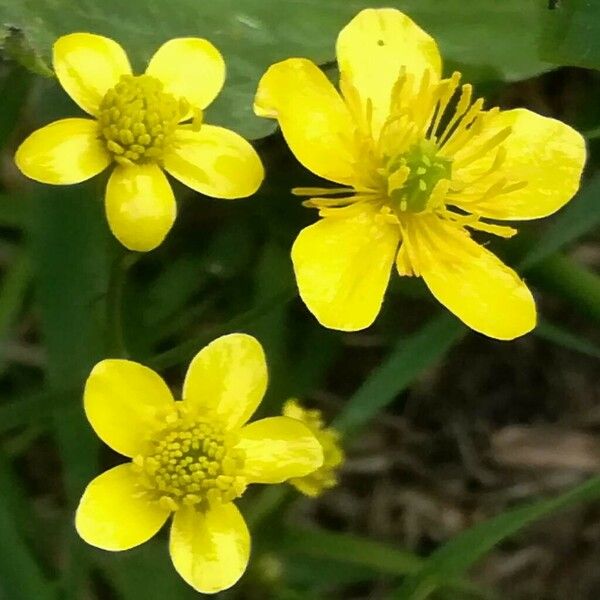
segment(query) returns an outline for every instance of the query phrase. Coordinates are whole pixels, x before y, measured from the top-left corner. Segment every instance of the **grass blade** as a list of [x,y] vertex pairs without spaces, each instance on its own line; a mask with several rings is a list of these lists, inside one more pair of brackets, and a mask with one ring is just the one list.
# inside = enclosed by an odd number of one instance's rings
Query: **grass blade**
[[594,477],[583,484],[555,498],[536,502],[507,511],[492,519],[479,524],[463,532],[448,542],[432,554],[417,573],[408,576],[401,587],[390,597],[400,600],[425,600],[437,589],[457,580],[478,560],[499,543],[526,526],[557,511],[568,508],[585,501],[600,499],[600,477]]
[[594,230],[600,223],[600,212],[597,208],[600,198],[600,175],[597,175],[588,182],[571,202],[557,215],[552,224],[527,252],[521,264],[522,268],[526,269],[543,260],[584,235]]
[[387,358],[366,380],[349,401],[333,425],[345,435],[351,435],[363,426],[396,398],[398,394],[407,388],[422,371],[439,361],[446,353],[466,333],[466,327],[448,312],[443,312],[410,337],[400,341]]

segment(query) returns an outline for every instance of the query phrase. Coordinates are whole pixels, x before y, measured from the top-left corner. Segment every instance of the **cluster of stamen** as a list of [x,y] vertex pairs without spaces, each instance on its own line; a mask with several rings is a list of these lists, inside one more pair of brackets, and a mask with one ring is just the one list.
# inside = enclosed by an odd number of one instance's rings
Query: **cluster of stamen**
[[166,426],[151,439],[149,451],[143,456],[135,457],[134,462],[141,475],[141,481],[147,492],[164,507],[171,510],[176,510],[182,506],[197,506],[203,510],[216,504],[229,502],[240,496],[245,491],[246,481],[242,474],[245,457],[243,451],[233,447],[233,441],[223,429],[211,422],[189,418],[178,413],[168,417]]
[[160,159],[173,142],[174,132],[179,122],[189,115],[190,105],[184,98],[176,98],[172,95],[163,91],[163,84],[157,79],[148,75],[135,76],[131,75],[123,75],[118,83],[106,93],[101,102],[98,118],[100,133],[108,150],[117,162],[128,165],[149,162]]

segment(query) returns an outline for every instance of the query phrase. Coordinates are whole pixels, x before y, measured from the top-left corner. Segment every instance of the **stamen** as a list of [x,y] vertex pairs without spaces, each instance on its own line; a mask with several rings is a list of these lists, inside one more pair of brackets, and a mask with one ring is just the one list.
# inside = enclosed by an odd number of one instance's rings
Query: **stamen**
[[479,159],[506,140],[512,132],[512,127],[509,126],[499,131],[486,141],[473,152],[469,155],[463,158],[455,157],[455,164],[457,168],[465,167],[466,166],[474,161]]
[[142,486],[147,494],[169,510],[176,510],[180,507],[197,505],[204,510],[213,504],[228,502],[242,494],[246,485],[245,478],[241,475],[245,458],[243,451],[235,448],[235,440],[228,438],[227,434],[211,421],[207,421],[191,418],[179,410],[165,417],[165,426],[151,439],[149,451],[143,456],[139,456],[134,459],[134,466],[140,474]]
[[[163,91],[163,84],[158,80],[148,75],[135,76],[123,75],[115,87],[107,91],[101,102],[98,118],[100,134],[115,161],[125,165],[138,164],[160,160],[164,153],[173,142],[173,136],[177,126],[190,112],[190,105],[184,98],[178,99]],[[199,128],[201,123],[202,115],[201,111],[196,111],[192,127]]]
[[304,187],[296,187],[291,189],[292,195],[301,196],[325,196],[341,194],[346,193],[354,193],[354,188],[345,187],[335,188]]

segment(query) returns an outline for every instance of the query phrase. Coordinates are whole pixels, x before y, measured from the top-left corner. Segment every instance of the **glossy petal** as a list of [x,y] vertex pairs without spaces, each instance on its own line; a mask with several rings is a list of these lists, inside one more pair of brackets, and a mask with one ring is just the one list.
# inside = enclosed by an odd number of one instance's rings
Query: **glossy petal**
[[33,132],[18,148],[15,157],[16,166],[28,177],[42,183],[53,184],[74,184],[87,180],[104,170],[110,164],[110,156],[97,136],[97,123],[89,119],[71,118],[54,122]]
[[415,228],[413,240],[414,248],[422,259],[420,266],[422,277],[432,293],[441,303],[471,328],[492,338],[508,340],[524,335],[533,329],[536,323],[536,312],[534,300],[531,293],[525,284],[514,271],[502,263],[496,256],[474,241],[466,231],[457,226],[433,217]]
[[117,166],[111,175],[107,186],[105,209],[110,229],[118,240],[130,250],[141,251],[149,251],[161,244],[175,221],[177,208],[173,191],[164,173],[156,164],[129,166]]
[[354,164],[359,157],[354,134],[355,126],[349,111],[337,91],[321,70],[309,60],[293,58],[272,65],[260,80],[254,106],[257,115],[277,119],[287,143],[298,160],[308,169],[323,178],[343,184],[351,184],[355,179]]
[[323,464],[323,450],[317,439],[305,424],[298,420],[283,416],[259,420],[243,427],[240,433],[241,437],[237,447],[244,450],[246,454],[244,474],[249,482],[269,484],[280,483],[294,477],[302,477],[313,472]]
[[109,38],[89,33],[73,33],[58,38],[53,47],[53,64],[54,70],[62,86],[69,95],[83,110],[93,115],[97,114],[100,103],[106,92],[117,84],[121,75],[132,73],[126,53],[118,43]]
[[170,40],[161,46],[150,61],[146,73],[160,80],[165,85],[165,91],[177,97],[185,97],[193,108],[205,109],[219,93],[224,83],[226,70],[224,60],[220,53],[209,41],[199,38],[177,38]]
[[191,362],[185,380],[183,390],[183,399],[201,412],[206,411],[214,412],[221,418],[228,430],[241,426],[250,418],[263,398],[266,389],[268,378],[265,355],[259,342],[250,335],[235,333],[218,338],[200,351]]
[[224,128],[202,124],[201,130],[196,132],[189,129],[179,129],[176,134],[177,148],[164,157],[164,167],[174,177],[189,187],[201,193],[214,198],[231,199],[247,197],[255,193],[264,179],[264,171],[260,158],[250,143],[234,132]]
[[[457,204],[470,211],[474,210],[480,215],[496,219],[526,220],[544,217],[555,212],[568,202],[578,190],[586,156],[585,141],[579,133],[560,121],[542,116],[525,109],[517,109],[498,113],[489,131],[484,131],[481,139],[488,139],[497,131],[509,126],[513,131],[503,145],[507,153],[499,171],[466,190],[468,202]],[[524,181],[528,183],[524,188],[483,201],[477,200],[493,183],[503,177],[510,183]],[[495,155],[489,153],[481,159],[455,172],[455,178],[460,181],[472,181],[488,168]],[[475,150],[467,146],[463,152],[467,155]]]
[[250,550],[250,535],[243,517],[233,503],[211,507],[208,512],[204,513],[188,507],[184,507],[175,513],[170,536],[170,554],[176,570],[187,583],[201,593],[215,593],[229,588],[235,584],[243,574],[248,562]]
[[327,217],[301,231],[292,248],[292,258],[299,292],[306,305],[322,325],[333,329],[352,331],[363,329],[371,325],[379,312],[388,283],[399,239],[399,230],[378,214],[377,210],[365,205],[362,210],[356,209],[347,217]]
[[137,485],[138,478],[130,463],[110,469],[94,479],[87,487],[82,497],[76,513],[75,524],[79,535],[88,543],[104,550],[117,551],[126,550],[142,544],[156,534],[168,518],[170,511],[164,509],[156,502],[150,502]]
[[143,452],[149,431],[165,411],[172,410],[174,402],[171,393],[161,377],[149,368],[131,361],[115,359],[108,359],[100,362],[94,367],[87,380],[84,393],[84,407],[88,419],[98,436],[108,445],[119,453],[131,457]]
[[435,40],[414,23],[409,17],[397,10],[389,8],[363,10],[341,31],[338,37],[336,49],[338,61],[342,75],[348,78],[360,95],[365,106],[367,99],[371,99],[373,110],[373,129],[376,134],[389,113],[391,92],[402,69],[415,78],[415,90],[425,70],[430,70],[431,82],[441,77],[441,58]]

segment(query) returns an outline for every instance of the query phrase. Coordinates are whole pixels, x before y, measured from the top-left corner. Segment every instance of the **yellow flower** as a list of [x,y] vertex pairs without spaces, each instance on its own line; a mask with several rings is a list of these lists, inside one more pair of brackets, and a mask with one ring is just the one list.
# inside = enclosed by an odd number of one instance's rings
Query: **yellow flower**
[[482,99],[473,100],[471,84],[461,84],[459,72],[443,80],[440,54],[435,41],[404,14],[394,9],[370,9],[360,12],[339,34],[336,48],[340,74],[339,93],[314,63],[296,57],[272,65],[259,82],[254,108],[258,115],[277,119],[285,139],[298,160],[313,173],[342,187],[333,188],[298,188],[294,193],[311,197],[305,204],[317,208],[322,219],[302,231],[293,245],[292,258],[300,294],[309,309],[324,326],[349,332],[370,326],[378,314],[394,263],[399,274],[421,276],[435,297],[474,330],[499,339],[512,339],[533,329],[537,318],[532,295],[518,275],[472,238],[468,228],[509,238],[516,230],[484,220],[528,220],[547,216],[562,207],[577,191],[585,159],[584,138],[563,123],[525,110],[484,110]]
[[333,487],[338,484],[337,471],[344,460],[344,453],[341,446],[339,433],[334,429],[325,427],[320,410],[315,409],[309,410],[303,408],[296,399],[288,399],[284,405],[282,414],[287,417],[299,420],[306,424],[322,446],[323,452],[323,463],[320,468],[302,477],[290,479],[289,483],[305,495],[312,497],[317,497],[324,491]]
[[257,190],[264,177],[261,161],[252,146],[238,134],[226,129],[202,123],[202,112],[217,96],[225,81],[225,64],[218,50],[207,40],[196,38],[172,39],[159,48],[150,61],[144,75],[133,75],[126,53],[119,44],[108,38],[87,33],[75,33],[58,38],[53,47],[53,66],[59,82],[72,99],[93,118],[70,118],[57,121],[34,132],[18,148],[15,158],[18,168],[28,177],[47,184],[75,184],[93,177],[114,163],[106,191],[105,206],[109,227],[121,243],[131,250],[147,251],[159,246],[172,226],[176,215],[176,204],[172,189],[162,169],[192,189],[211,197],[231,199],[249,196]]
[[217,339],[198,353],[191,363],[184,382],[182,401],[175,401],[163,380],[153,371],[137,363],[124,360],[104,360],[95,366],[86,382],[84,402],[87,417],[99,437],[117,452],[132,458],[131,462],[110,469],[92,481],[84,492],[76,514],[76,530],[86,542],[102,549],[117,551],[134,547],[153,537],[174,512],[170,535],[170,552],[175,568],[187,583],[203,593],[213,593],[230,587],[242,576],[248,561],[250,544],[249,533],[243,518],[232,501],[242,495],[249,483],[279,483],[293,477],[302,477],[321,466],[323,458],[321,446],[307,426],[297,420],[284,416],[264,419],[245,425],[261,401],[267,385],[267,368],[262,348],[254,338],[244,334],[233,334]]

